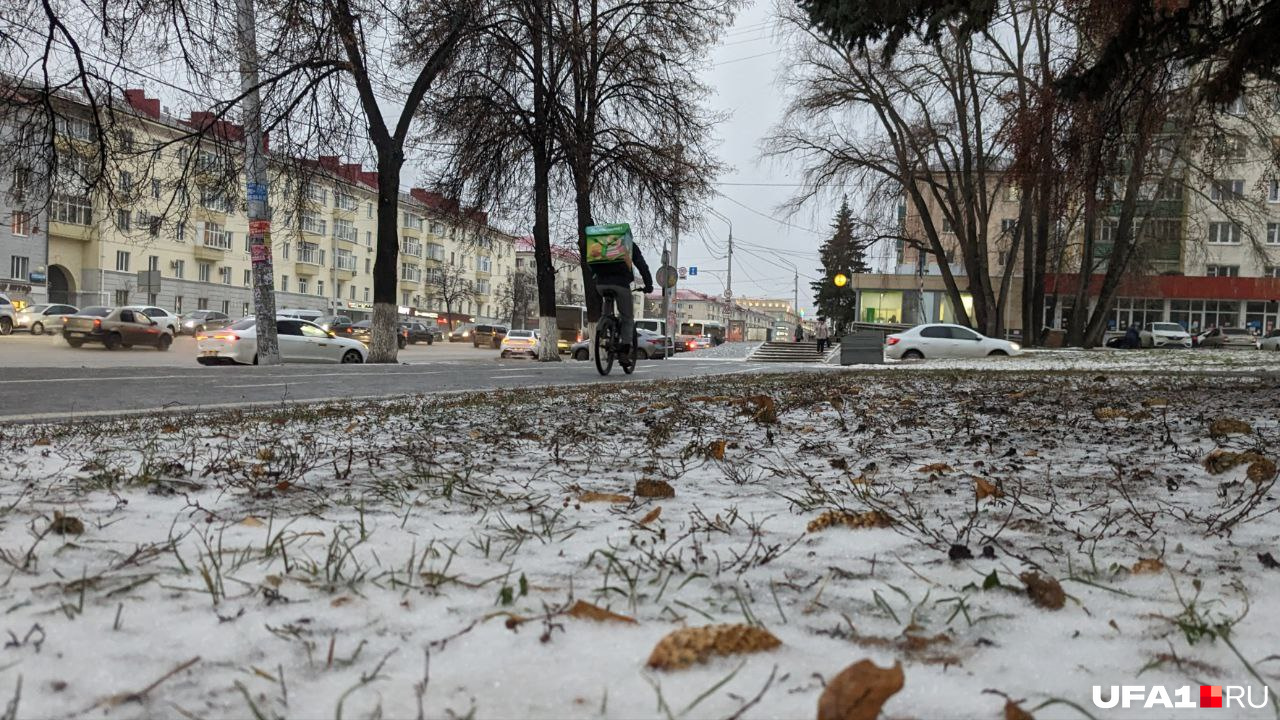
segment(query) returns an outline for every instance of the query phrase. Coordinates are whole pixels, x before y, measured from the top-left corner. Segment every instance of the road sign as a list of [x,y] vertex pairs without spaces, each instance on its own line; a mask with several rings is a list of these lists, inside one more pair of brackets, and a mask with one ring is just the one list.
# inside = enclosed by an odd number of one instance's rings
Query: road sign
[[678,267],[678,275],[681,280],[687,278],[687,267]]
[[668,265],[663,265],[657,272],[655,278],[658,286],[665,289],[675,287],[677,280],[675,269]]
[[158,294],[161,290],[161,272],[157,270],[137,271],[137,291],[149,294]]
[[698,276],[698,270],[697,266],[690,266],[688,269],[688,276]]

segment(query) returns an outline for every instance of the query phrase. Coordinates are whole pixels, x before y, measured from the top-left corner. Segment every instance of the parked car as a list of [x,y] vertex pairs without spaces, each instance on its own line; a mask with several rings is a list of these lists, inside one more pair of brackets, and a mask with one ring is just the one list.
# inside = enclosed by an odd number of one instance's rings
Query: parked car
[[415,344],[419,342],[425,342],[429,345],[433,344],[441,335],[440,331],[435,327],[433,322],[431,325],[418,321],[407,321],[401,323],[401,327],[406,333],[406,337],[409,344]]
[[158,325],[167,329],[175,337],[181,332],[182,322],[182,318],[178,315],[163,309],[155,306],[135,305],[123,306],[131,310],[139,311],[144,315],[157,322]]
[[1229,328],[1215,327],[1199,337],[1199,346],[1206,348],[1257,348],[1257,340],[1247,328]]
[[[667,355],[668,340],[665,336],[647,329],[637,328],[637,356],[641,359],[664,359]],[[588,360],[590,355],[589,346],[591,342],[589,339],[580,341],[572,345],[570,352],[573,358],[580,361]]]
[[62,304],[40,304],[27,307],[17,313],[14,328],[27,328],[33,336],[48,333],[60,333],[66,318],[77,313],[78,309],[74,306]]
[[331,315],[323,315],[312,321],[326,331],[332,330],[336,327],[348,326],[352,324],[352,320],[349,316],[338,314]]
[[232,323],[233,319],[221,312],[204,309],[189,312],[181,316],[181,331],[194,335],[200,332],[222,328]]
[[[359,322],[336,328],[330,331],[339,337],[349,338],[359,341],[367,347],[372,341],[372,320],[364,320]],[[398,329],[397,345],[399,349],[404,349],[408,343],[408,331],[401,325]]]
[[325,315],[324,311],[316,310],[289,308],[277,310],[277,317],[285,317],[305,320],[314,323]]
[[5,294],[0,294],[0,335],[9,335],[13,330],[16,325],[16,310],[10,299]]
[[88,342],[102,343],[106,349],[130,348],[135,345],[150,345],[162,351],[168,350],[173,340],[173,335],[169,327],[160,323],[134,308],[97,306],[83,309],[75,315],[68,317],[62,329],[62,334],[70,346],[77,348]]
[[476,326],[472,323],[464,323],[453,329],[448,335],[449,342],[460,342],[465,341],[470,343],[472,334]]
[[1146,324],[1139,334],[1141,347],[1146,348],[1170,348],[1175,347],[1192,348],[1192,339],[1190,335],[1181,325],[1174,323],[1157,322]]
[[499,325],[476,325],[471,334],[472,345],[477,348],[483,345],[494,348],[499,348],[503,337],[507,334],[509,328]]
[[1013,356],[1021,354],[1021,346],[1016,343],[984,336],[966,327],[949,324],[926,324],[916,326],[903,332],[886,336],[885,355],[893,359],[958,358],[996,356]]
[[517,355],[527,355],[534,358],[538,356],[541,340],[537,330],[511,330],[500,340],[500,356],[505,358]]
[[[315,324],[301,319],[279,316],[276,320],[277,338],[281,361],[291,363],[364,363],[368,352],[364,344],[354,339],[338,337]],[[197,335],[197,362],[203,365],[242,364],[257,364],[256,318],[247,317],[218,330],[206,331]]]
[[1260,350],[1280,351],[1280,328],[1272,330],[1261,339],[1258,346]]

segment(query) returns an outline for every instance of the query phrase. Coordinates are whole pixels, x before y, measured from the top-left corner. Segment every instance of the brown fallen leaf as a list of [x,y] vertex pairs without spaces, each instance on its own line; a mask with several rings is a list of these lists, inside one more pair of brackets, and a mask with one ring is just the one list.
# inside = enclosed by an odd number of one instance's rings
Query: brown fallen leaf
[[175,433],[179,431],[179,426],[172,424],[165,424],[159,429],[163,433]]
[[601,622],[610,621],[631,624],[637,624],[633,618],[617,614],[584,601],[579,600],[564,613],[569,616],[580,619],[586,619]]
[[635,497],[650,498],[670,498],[675,496],[675,490],[670,484],[662,480],[641,479],[636,482],[634,490]]
[[631,502],[631,497],[619,494],[605,493],[590,491],[585,492],[578,496],[577,500],[580,502],[597,502],[620,503],[627,503]]
[[277,575],[269,575],[264,577],[264,583],[274,588],[277,588],[281,586],[283,580],[281,576]]
[[981,500],[990,497],[998,498],[1003,498],[1005,494],[1001,489],[985,479],[976,477],[975,486],[976,499]]
[[662,512],[662,507],[658,506],[645,515],[639,522],[642,525],[646,525],[657,520],[660,516]]
[[331,607],[340,607],[349,604],[354,600],[349,596],[344,596],[335,597],[331,602]]
[[1221,437],[1234,434],[1251,434],[1253,430],[1252,426],[1247,422],[1233,418],[1225,417],[1214,419],[1210,425],[1209,432],[1212,437]]
[[777,408],[775,400],[767,395],[758,395],[750,397],[743,401],[752,420],[761,424],[770,424],[778,422]]
[[833,526],[843,526],[854,529],[877,528],[890,527],[893,523],[892,519],[887,515],[878,511],[869,511],[861,513],[854,513],[845,511],[833,510],[824,513],[810,522],[807,527],[807,532],[817,532]]
[[718,460],[723,460],[725,456],[726,442],[725,440],[716,440],[709,443],[707,450],[707,455],[713,459]]
[[248,527],[262,527],[266,524],[261,520],[252,516],[247,516],[238,524]]
[[928,474],[945,474],[954,472],[954,469],[949,465],[945,463],[932,463],[919,468],[917,472]]
[[654,648],[647,662],[648,667],[660,670],[670,670],[681,669],[708,660],[714,655],[727,655],[751,653],[773,649],[781,645],[780,641],[765,629],[741,624],[716,625],[678,629],[665,636]]
[[1048,609],[1061,609],[1065,604],[1065,594],[1057,580],[1048,576],[1042,576],[1033,570],[1019,574],[1019,578],[1026,586],[1028,595],[1035,605]]
[[829,464],[833,469],[842,470],[848,470],[848,463],[846,459],[842,457],[834,457],[829,459]]
[[904,687],[904,676],[900,662],[896,662],[892,668],[884,669],[877,666],[870,660],[864,659],[847,667],[829,681],[819,699],[817,715],[818,720],[876,720],[884,703]]
[[1102,421],[1129,417],[1130,413],[1126,410],[1120,408],[1110,407],[1098,407],[1093,410],[1093,414],[1096,419]]
[[1004,708],[1004,720],[1035,720],[1034,716],[1021,708],[1020,704],[1006,698],[1006,704]]
[[84,533],[85,529],[83,522],[77,518],[64,515],[61,512],[55,511],[53,520],[49,529],[52,533],[63,535],[79,535]]
[[51,440],[47,437],[40,437],[33,442],[33,445],[38,446],[47,446],[51,444]]
[[1268,458],[1260,456],[1249,464],[1246,477],[1257,484],[1265,482],[1275,477],[1277,473],[1277,467],[1275,463]]
[[1131,572],[1135,574],[1154,574],[1163,572],[1165,565],[1159,558],[1140,558],[1131,568]]

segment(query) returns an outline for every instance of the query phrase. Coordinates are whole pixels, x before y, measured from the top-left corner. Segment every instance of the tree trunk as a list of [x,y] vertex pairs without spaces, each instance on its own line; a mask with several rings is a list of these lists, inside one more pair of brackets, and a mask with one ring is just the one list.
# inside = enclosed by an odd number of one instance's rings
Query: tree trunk
[[1048,174],[1042,174],[1038,196],[1036,231],[1034,247],[1034,263],[1032,267],[1030,309],[1031,307],[1030,328],[1034,344],[1038,344],[1042,333],[1044,322],[1045,288],[1045,275],[1047,271],[1048,238],[1050,231],[1050,218],[1053,193],[1049,185]]
[[399,152],[379,149],[378,178],[377,248],[373,271],[374,281],[374,311],[372,321],[370,351],[367,358],[369,363],[396,363],[398,351],[396,331],[399,305],[396,297],[398,277],[398,211],[400,168],[403,158]]
[[[601,314],[602,307],[601,298],[595,282],[594,275],[586,261],[586,227],[596,224],[593,217],[590,193],[587,180],[581,173],[575,171],[575,197],[578,225],[577,239],[584,292],[584,302],[586,310],[586,320],[591,330],[587,337],[594,337],[594,327]],[[594,358],[594,343],[588,343],[589,358]]]

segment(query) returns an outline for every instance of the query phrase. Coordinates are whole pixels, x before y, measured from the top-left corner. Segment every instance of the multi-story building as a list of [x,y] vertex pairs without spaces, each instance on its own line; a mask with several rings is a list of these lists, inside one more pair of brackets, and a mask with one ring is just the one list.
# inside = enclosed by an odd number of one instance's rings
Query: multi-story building
[[[47,276],[49,297],[81,304],[155,303],[179,312],[208,308],[234,315],[252,313],[252,283],[247,220],[241,200],[228,198],[218,182],[204,182],[204,178],[229,175],[241,179],[233,146],[209,147],[243,140],[240,127],[199,112],[182,121],[163,112],[159,101],[133,89],[124,98],[132,112],[117,124],[128,128],[122,140],[150,151],[136,173],[122,163],[111,180],[111,201],[99,193],[77,192],[68,183],[57,184],[49,207]],[[271,239],[277,307],[328,310],[363,317],[372,311],[377,225],[377,175],[335,156],[322,156],[312,163],[289,162],[307,172],[282,173],[269,192],[273,216]],[[467,319],[488,319],[495,306],[494,278],[514,267],[513,238],[489,226],[487,215],[419,188],[400,196],[400,312],[407,315],[437,315],[444,305],[434,301],[427,270],[447,263],[457,268],[470,289],[453,315]],[[75,120],[78,108],[71,104],[60,141],[72,151],[93,138],[93,124]],[[162,280],[156,293],[140,290],[138,271],[159,270]],[[207,131],[200,147],[180,139],[194,128]],[[273,169],[286,160],[276,157]]]
[[[0,177],[0,290],[16,302],[40,303],[48,301],[47,278],[47,241],[40,211],[46,207],[45,183],[29,168],[18,162],[6,177]],[[0,143],[12,142],[15,127],[6,123],[0,127]]]
[[[556,288],[555,296],[558,305],[582,305],[585,301],[585,292],[582,281],[581,265],[577,248],[567,245],[552,245],[552,266],[554,271]],[[516,250],[516,269],[536,274],[536,262],[534,250],[534,240],[531,235],[517,239]]]
[[790,299],[776,298],[759,298],[735,297],[736,303],[748,309],[763,313],[773,320],[774,326],[784,326],[790,329],[801,323],[803,319],[798,310]]
[[[686,288],[677,288],[674,296],[677,323],[681,326],[708,321],[721,324],[726,330],[726,339],[733,341],[749,340],[760,341],[772,338],[777,320],[764,310],[749,306],[736,297],[733,303],[726,302],[723,297],[714,296]],[[657,292],[646,297],[646,313],[653,317],[661,317],[662,292]]]

